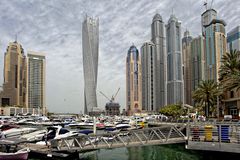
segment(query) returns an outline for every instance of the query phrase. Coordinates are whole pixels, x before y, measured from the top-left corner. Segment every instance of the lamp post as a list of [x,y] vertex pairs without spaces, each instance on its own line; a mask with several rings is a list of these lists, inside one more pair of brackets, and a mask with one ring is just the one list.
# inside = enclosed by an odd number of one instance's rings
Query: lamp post
[[187,114],[188,118],[187,129],[186,128],[187,134],[187,139],[189,139],[189,125],[190,121],[189,117],[190,109],[193,109],[193,106],[187,104],[183,104],[185,105],[183,106],[187,108]]

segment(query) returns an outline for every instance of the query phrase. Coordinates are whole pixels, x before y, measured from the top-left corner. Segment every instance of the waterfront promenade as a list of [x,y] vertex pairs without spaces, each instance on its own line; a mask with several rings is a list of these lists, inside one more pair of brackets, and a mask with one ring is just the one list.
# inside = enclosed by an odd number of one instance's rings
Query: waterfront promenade
[[[51,142],[51,147],[49,148],[45,147],[44,150],[47,155],[64,156],[63,152],[64,153],[72,154],[73,153],[82,153],[94,150],[103,149],[108,149],[139,146],[160,145],[169,144],[184,143],[186,149],[191,150],[195,150],[216,151],[221,152],[240,153],[240,127],[239,123],[215,122],[200,122],[178,123],[178,125],[164,122],[166,123],[159,127],[148,128],[136,130],[127,131],[119,133],[113,133],[85,135],[76,136],[65,138],[53,140]],[[38,148],[35,146],[31,146],[34,152],[38,152]]]

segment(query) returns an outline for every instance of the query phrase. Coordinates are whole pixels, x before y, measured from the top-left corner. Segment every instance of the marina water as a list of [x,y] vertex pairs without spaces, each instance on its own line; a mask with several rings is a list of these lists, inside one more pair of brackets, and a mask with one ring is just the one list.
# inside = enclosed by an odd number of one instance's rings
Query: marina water
[[[237,159],[239,158],[237,154],[232,154],[217,152],[206,152],[196,151],[186,150],[184,144],[175,144],[173,145],[167,145],[149,146],[135,147],[127,148],[105,149],[103,149],[86,153],[82,155],[80,155],[80,158],[74,159],[72,160],[127,160],[216,160],[214,159],[221,160],[227,160],[225,159],[232,160]],[[34,158],[30,158],[30,160],[39,160],[41,159]]]

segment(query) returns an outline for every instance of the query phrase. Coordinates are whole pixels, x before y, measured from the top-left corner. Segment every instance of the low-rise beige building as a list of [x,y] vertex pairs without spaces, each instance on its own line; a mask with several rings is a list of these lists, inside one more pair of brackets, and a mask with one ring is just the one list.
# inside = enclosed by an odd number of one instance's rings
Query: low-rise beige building
[[14,107],[8,106],[6,107],[0,107],[0,116],[7,116],[22,115],[30,114],[33,115],[45,115],[47,114],[47,110],[44,106],[44,108],[32,108],[18,107]]

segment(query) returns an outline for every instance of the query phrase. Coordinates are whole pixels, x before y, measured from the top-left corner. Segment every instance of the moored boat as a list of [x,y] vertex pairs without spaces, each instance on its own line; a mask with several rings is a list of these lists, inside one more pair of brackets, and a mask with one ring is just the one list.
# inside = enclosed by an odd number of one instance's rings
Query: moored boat
[[1,138],[17,138],[24,134],[27,134],[33,132],[37,130],[37,128],[14,128],[1,132],[0,137]]
[[25,149],[22,149],[14,153],[10,153],[0,152],[0,160],[26,160],[28,159],[29,149],[27,148],[23,148]]
[[23,135],[19,138],[24,139],[30,142],[35,142],[33,141],[37,142],[35,141],[41,141],[43,136],[48,132],[45,130],[40,130],[27,134]]

